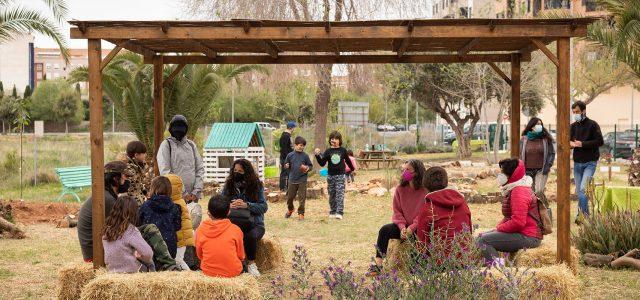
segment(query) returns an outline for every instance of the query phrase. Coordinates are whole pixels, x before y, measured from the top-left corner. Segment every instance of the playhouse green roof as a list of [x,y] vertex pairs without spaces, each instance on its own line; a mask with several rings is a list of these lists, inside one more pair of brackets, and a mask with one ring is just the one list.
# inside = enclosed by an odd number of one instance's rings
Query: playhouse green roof
[[264,147],[264,144],[260,129],[256,123],[214,123],[207,140],[205,144],[205,148],[235,148],[258,147]]

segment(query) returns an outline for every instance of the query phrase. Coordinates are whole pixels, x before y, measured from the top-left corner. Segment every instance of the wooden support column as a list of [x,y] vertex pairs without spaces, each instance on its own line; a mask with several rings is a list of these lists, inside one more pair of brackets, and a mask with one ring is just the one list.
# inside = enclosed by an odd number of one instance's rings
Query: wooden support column
[[557,42],[557,52],[559,64],[557,70],[557,117],[556,121],[557,127],[557,216],[557,258],[558,262],[564,262],[569,265],[571,260],[570,249],[570,210],[571,206],[570,199],[570,148],[569,144],[570,134],[569,135],[570,127],[569,121],[570,109],[570,44],[569,38],[560,38]]
[[104,177],[104,164],[103,111],[101,67],[101,39],[88,39],[88,57],[89,91],[90,127],[90,131],[92,182],[92,227],[93,249],[93,265],[96,269],[104,266],[104,254],[102,242],[102,230],[104,225],[105,215],[105,211],[104,198],[105,194]]
[[154,171],[155,175],[159,175],[159,170],[157,162],[157,153],[164,136],[164,115],[163,92],[163,57],[157,55],[153,57],[153,72],[154,76],[153,93],[154,100],[153,104],[154,118]]
[[521,104],[520,97],[521,99],[521,58],[520,54],[512,54],[511,61],[511,105],[510,118],[511,122],[510,139],[511,157],[519,157],[520,122]]

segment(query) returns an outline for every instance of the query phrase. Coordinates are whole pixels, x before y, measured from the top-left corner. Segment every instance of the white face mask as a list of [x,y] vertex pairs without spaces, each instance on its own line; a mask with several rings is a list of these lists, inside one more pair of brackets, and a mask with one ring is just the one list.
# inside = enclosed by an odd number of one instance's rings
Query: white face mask
[[543,126],[541,125],[535,125],[533,129],[534,132],[537,133],[541,133],[543,130]]
[[579,122],[583,120],[583,118],[582,114],[573,114],[574,121]]
[[508,178],[505,174],[501,173],[497,175],[497,182],[499,186],[503,186],[508,183]]

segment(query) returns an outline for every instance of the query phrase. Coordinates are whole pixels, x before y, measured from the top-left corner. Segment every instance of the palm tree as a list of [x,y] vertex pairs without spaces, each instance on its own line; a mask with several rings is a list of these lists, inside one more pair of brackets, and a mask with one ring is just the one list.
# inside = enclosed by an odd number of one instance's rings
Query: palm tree
[[636,0],[598,0],[598,4],[608,11],[610,15],[609,19],[600,20],[591,25],[588,32],[588,38],[598,42],[611,50],[619,61],[626,63],[634,72],[636,76],[640,77],[640,1]]
[[[140,141],[144,143],[148,149],[153,149],[153,74],[152,65],[144,64],[141,56],[131,52],[124,52],[114,58],[103,72],[103,89],[106,96],[114,102],[119,117],[124,120]],[[213,101],[222,86],[246,72],[253,71],[268,73],[267,69],[260,65],[187,65],[168,87],[164,87],[164,119],[165,127],[174,114],[181,114],[186,117],[190,125],[189,137],[193,138],[197,133],[198,129],[210,120]],[[80,67],[71,72],[70,77],[71,82],[88,82],[88,68]],[[163,71],[165,78],[178,66],[170,65],[165,65]]]
[[33,32],[42,34],[51,38],[57,43],[65,62],[68,62],[69,56],[66,41],[57,24],[65,20],[68,14],[68,8],[65,0],[42,0],[49,9],[55,20],[51,20],[50,17],[37,10],[23,7],[14,0],[0,0],[0,45],[13,40],[15,37]]

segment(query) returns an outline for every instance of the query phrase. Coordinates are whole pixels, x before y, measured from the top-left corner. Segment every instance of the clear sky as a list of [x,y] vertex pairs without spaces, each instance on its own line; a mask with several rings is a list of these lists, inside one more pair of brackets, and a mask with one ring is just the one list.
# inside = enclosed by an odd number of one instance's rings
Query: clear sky
[[[172,20],[182,17],[180,6],[177,0],[70,0],[65,0],[70,10],[69,18],[79,20]],[[47,37],[36,35],[35,47],[56,47],[55,42]],[[42,11],[46,10],[42,0],[21,0],[20,3],[27,7],[38,8]],[[74,40],[68,39],[69,48],[87,48],[86,40]],[[68,38],[70,25],[66,22],[60,25],[63,33]],[[109,44],[104,44],[104,47],[113,47]]]

